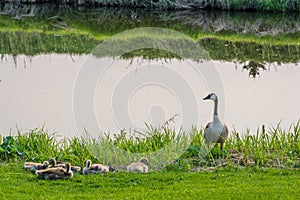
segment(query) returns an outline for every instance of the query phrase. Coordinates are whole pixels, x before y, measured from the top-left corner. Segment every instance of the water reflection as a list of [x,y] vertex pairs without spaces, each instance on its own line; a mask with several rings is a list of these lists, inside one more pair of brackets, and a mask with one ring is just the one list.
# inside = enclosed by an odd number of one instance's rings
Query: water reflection
[[[4,31],[0,32],[1,39],[0,44],[1,64],[0,69],[0,90],[1,98],[0,111],[5,114],[0,115],[1,133],[8,133],[10,129],[17,125],[21,128],[33,128],[44,124],[62,134],[74,135],[77,131],[73,116],[72,97],[76,78],[82,63],[99,42],[98,36],[110,36],[132,28],[155,26],[167,28],[180,31],[196,39],[204,32],[208,34],[219,34],[224,36],[232,34],[247,38],[249,33],[258,37],[279,35],[291,36],[288,44],[281,44],[274,40],[267,44],[253,41],[242,42],[230,41],[208,37],[197,40],[198,44],[208,52],[220,74],[225,88],[226,97],[223,101],[226,111],[224,120],[232,127],[243,130],[247,127],[254,129],[261,124],[274,125],[282,120],[282,125],[286,127],[299,119],[299,105],[290,103],[291,98],[295,103],[300,100],[298,89],[300,72],[299,67],[294,67],[300,60],[299,36],[300,24],[299,14],[268,14],[225,12],[213,12],[197,11],[193,12],[179,11],[158,11],[123,9],[97,8],[73,8],[66,5],[62,6],[51,4],[44,6],[36,4],[32,5],[0,3],[1,16],[0,21]],[[142,126],[145,121],[159,126],[174,116],[180,116],[181,111],[178,106],[178,101],[171,95],[172,91],[163,90],[162,87],[144,87],[148,90],[138,90],[139,96],[132,96],[128,104],[128,108],[133,110],[131,119]],[[122,59],[115,61],[115,66],[121,69],[107,75],[107,82],[115,79],[116,75],[121,76],[135,64],[136,74],[139,78],[139,68],[146,64],[136,59],[145,58],[149,59],[146,63],[156,64],[163,69],[162,65],[171,65],[191,76],[195,74],[185,64],[191,60],[183,60],[177,55],[164,51],[159,52],[154,49],[139,49],[122,55]],[[201,102],[202,97],[210,92],[203,80],[194,77],[192,86],[197,90],[196,94],[201,110],[197,111],[201,115],[199,124],[204,124],[211,119],[211,105]],[[104,102],[103,91],[111,91],[115,88],[110,84],[104,84],[97,87],[95,97],[98,101],[95,106],[97,118],[104,120],[108,118],[101,108],[110,106],[110,102]],[[61,34],[59,30],[74,29],[79,32],[84,30],[87,35]],[[280,66],[275,74],[273,69],[266,70],[269,63],[276,66]],[[20,31],[5,31],[10,29],[13,23]],[[29,32],[38,27],[43,27],[41,32]],[[107,126],[106,130],[116,131],[115,127]],[[177,128],[180,122],[174,117],[174,123]],[[103,57],[113,56],[108,51]],[[53,30],[53,34],[42,32]],[[236,70],[234,62],[239,63]],[[84,128],[89,129],[89,125],[85,124]],[[116,44],[122,44],[120,39]],[[248,76],[255,78],[250,80]]]
[[[213,60],[245,63],[245,69],[249,70],[249,75],[253,77],[257,76],[260,70],[266,68],[265,63],[297,63],[300,59],[299,37],[300,23],[299,14],[263,14],[253,13],[192,11],[166,11],[162,12],[145,10],[106,8],[101,7],[95,8],[86,8],[70,7],[66,5],[60,6],[53,4],[42,5],[38,4],[29,5],[4,3],[0,6],[2,16],[0,22],[4,28],[0,33],[0,55],[8,54],[16,56],[21,54],[32,55],[53,53],[86,54],[90,53],[102,40],[104,36],[110,36],[129,29],[152,26],[168,28],[179,31],[196,39],[199,45],[205,49]],[[178,56],[168,52],[158,51],[151,49],[142,49],[123,55],[123,58],[132,58],[140,56],[151,59],[162,58],[177,58]],[[268,43],[256,43],[255,39],[263,37],[268,39]],[[61,30],[76,30],[74,34],[62,34]],[[287,36],[287,43],[280,43],[281,36]],[[217,36],[232,36],[232,39],[213,38]],[[249,42],[248,34],[256,35],[253,40]],[[115,43],[120,44],[128,39],[123,38]],[[235,41],[235,37],[246,40],[245,42]],[[20,31],[6,31],[11,29]],[[114,50],[116,45],[110,47]],[[279,37],[272,39],[274,35]],[[204,34],[204,39],[200,36]]]
[[[44,125],[51,130],[55,130],[61,134],[69,136],[75,135],[77,130],[73,117],[72,98],[75,80],[83,62],[87,56],[75,56],[51,54],[34,56],[28,61],[28,57],[20,56],[17,59],[18,68],[14,68],[14,59],[9,55],[2,61],[0,69],[0,87],[1,101],[0,108],[2,115],[0,115],[0,134],[7,134],[11,128],[17,126],[22,129],[28,129]],[[300,102],[300,96],[298,92],[300,69],[292,64],[284,64],[276,69],[270,68],[254,80],[248,78],[248,74],[242,69],[243,65],[238,65],[236,70],[234,63],[213,61],[221,76],[225,90],[226,99],[219,102],[225,106],[225,114],[224,119],[231,129],[244,130],[248,128],[254,130],[260,125],[265,124],[269,126],[281,122],[283,127],[287,128],[292,123],[299,119],[300,104],[291,103],[291,99],[295,102]],[[138,90],[138,95],[132,96],[128,104],[132,119],[141,125],[145,122],[154,123],[158,125],[163,123],[173,116],[181,114],[178,105],[178,101],[174,99],[170,92],[158,87],[144,87],[148,90]],[[146,60],[138,64],[135,59],[130,67],[134,69],[128,69],[129,60],[116,60],[114,64],[119,70],[117,75],[113,70],[105,76],[106,83],[98,86],[95,95],[96,102],[95,107],[97,117],[107,119],[107,113],[100,110],[111,105],[104,102],[106,92],[113,90],[113,85],[109,83],[128,70],[137,70],[136,77],[140,74],[139,67],[149,63],[156,64]],[[199,91],[196,95],[199,100],[200,125],[205,124],[212,119],[211,105],[201,101],[201,97],[209,92],[204,80],[194,77],[192,86]],[[193,75],[184,62],[177,60],[171,60],[171,65],[179,68],[184,74]],[[178,126],[179,120],[175,116],[173,125]],[[115,127],[107,127],[112,133],[116,131]],[[27,68],[23,68],[25,59]],[[157,105],[165,105],[163,108]],[[89,126],[83,127],[88,130]],[[161,70],[162,66],[158,66]]]
[[245,69],[249,71],[249,76],[253,77],[254,78],[258,75],[260,75],[260,70],[266,70],[265,63],[259,63],[254,61],[250,61],[247,63],[245,63],[245,66],[244,64],[243,69]]
[[[291,13],[266,13],[244,12],[207,11],[200,10],[196,11],[190,10],[186,11],[182,10],[173,11],[161,11],[145,9],[131,9],[119,8],[99,7],[95,6],[91,7],[74,7],[66,5],[48,4],[29,4],[7,3],[0,3],[0,11],[2,15],[8,15],[18,19],[29,17],[41,17],[46,20],[51,20],[53,16],[57,19],[71,18],[81,20],[77,22],[82,26],[88,27],[91,24],[110,24],[114,26],[116,30],[120,30],[120,28],[125,26],[129,29],[144,26],[152,26],[167,27],[172,24],[175,29],[178,24],[186,25],[190,32],[194,32],[194,30],[198,29],[209,32],[218,32],[222,31],[242,33],[242,34],[253,33],[260,36],[271,35],[286,34],[299,32],[300,22],[300,17],[297,12]],[[101,33],[102,26],[94,26],[92,30],[96,30]],[[105,30],[113,28],[108,26]]]

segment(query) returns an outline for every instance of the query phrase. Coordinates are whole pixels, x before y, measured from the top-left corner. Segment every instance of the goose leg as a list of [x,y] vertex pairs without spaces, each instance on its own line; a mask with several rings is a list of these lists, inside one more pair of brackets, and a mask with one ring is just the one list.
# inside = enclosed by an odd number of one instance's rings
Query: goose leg
[[225,156],[225,152],[223,146],[224,148],[224,142],[222,142],[220,143],[220,147],[222,154],[222,158],[226,157]]
[[220,146],[221,151],[223,151],[223,147],[224,143],[222,142],[221,141]]

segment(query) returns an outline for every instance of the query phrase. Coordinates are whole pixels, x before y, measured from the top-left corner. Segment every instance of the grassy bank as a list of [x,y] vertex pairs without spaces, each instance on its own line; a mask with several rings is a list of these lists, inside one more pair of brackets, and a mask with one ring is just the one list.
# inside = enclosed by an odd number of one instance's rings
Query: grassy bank
[[[221,152],[218,147],[213,148],[210,153],[203,155],[203,134],[202,129],[193,129],[189,132],[185,133],[176,133],[174,130],[166,128],[157,128],[149,127],[148,131],[144,133],[127,133],[123,131],[112,135],[99,136],[99,138],[93,138],[87,135],[81,137],[65,138],[49,133],[43,128],[39,128],[26,132],[19,131],[17,135],[5,137],[0,147],[0,157],[2,162],[21,161],[43,161],[53,157],[59,160],[69,161],[73,164],[83,166],[87,159],[108,164],[118,168],[123,165],[138,159],[142,156],[146,156],[150,159],[152,171],[160,170],[191,171],[198,171],[210,166],[216,167],[219,166],[250,166],[265,167],[288,168],[300,168],[300,122],[296,123],[287,130],[283,130],[279,125],[270,129],[266,130],[264,126],[255,132],[248,130],[243,133],[231,132],[230,136],[226,142],[225,152]],[[183,151],[178,150],[182,147]],[[164,163],[160,162],[164,159]]]
[[[105,149],[108,145],[117,149],[121,149],[129,154],[136,153],[147,155],[169,145],[183,136],[167,128],[159,129],[150,127],[148,132],[143,133],[144,137],[140,137],[124,132],[113,135],[106,135],[95,140],[97,151],[105,152],[96,156],[89,147],[90,141],[85,137],[64,139],[57,134],[47,133],[44,128],[39,128],[26,132],[19,131],[18,135],[2,138],[0,149],[0,199],[7,199],[65,199],[76,198],[127,199],[203,199],[259,199],[263,198],[280,199],[297,199],[300,191],[299,187],[300,151],[300,121],[284,131],[279,125],[266,130],[264,126],[255,132],[248,130],[242,133],[232,132],[225,146],[225,157],[221,158],[221,153],[216,147],[205,157],[199,158],[199,152],[203,143],[202,129],[194,129],[187,135],[193,139],[185,152],[159,170],[155,170],[155,161],[153,157],[148,157],[151,163],[149,174],[134,174],[126,172],[119,167],[119,172],[97,175],[89,175],[75,174],[71,180],[57,180],[53,181],[41,180],[36,175],[22,169],[23,161],[40,161],[47,160],[51,157],[70,162],[74,165],[84,166],[85,159],[91,159],[95,162],[102,162],[108,164],[116,156],[124,165],[128,164],[121,159],[120,154],[114,155],[120,151],[109,151]],[[126,157],[126,153],[121,155]]]

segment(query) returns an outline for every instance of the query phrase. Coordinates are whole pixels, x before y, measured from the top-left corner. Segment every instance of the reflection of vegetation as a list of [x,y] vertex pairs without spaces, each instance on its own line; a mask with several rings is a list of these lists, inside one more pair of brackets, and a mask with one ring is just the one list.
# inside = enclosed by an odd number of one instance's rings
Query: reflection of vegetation
[[[199,11],[195,12],[191,11],[152,11],[140,9],[136,10],[131,9],[99,8],[85,8],[81,10],[65,6],[57,6],[53,4],[44,6],[40,5],[28,5],[8,6],[11,4],[5,4],[4,8],[0,9],[1,13],[7,16],[2,15],[0,19],[0,30],[16,30],[37,31],[51,33],[57,32],[64,33],[86,34],[98,39],[103,39],[103,36],[110,36],[129,29],[141,27],[159,27],[168,28],[182,32],[196,39],[209,35],[220,38],[228,37],[239,40],[243,39],[254,40],[257,42],[269,42],[269,38],[256,36],[272,36],[281,34],[283,41],[274,40],[271,42],[294,43],[296,38],[300,43],[299,34],[292,38],[285,34],[294,34],[299,32],[300,20],[300,16],[294,13],[284,14],[272,14],[250,13],[203,11]],[[214,34],[219,32],[222,31],[222,34]],[[244,34],[256,34],[253,36]],[[237,33],[243,34],[235,36]]]
[[[244,13],[206,12],[202,11],[198,12],[177,11],[176,13],[167,11],[163,12],[153,11],[148,13],[141,10],[98,8],[78,10],[66,6],[58,7],[52,3],[46,6],[34,5],[26,5],[2,4],[1,11],[9,16],[0,17],[0,54],[19,55],[17,54],[34,55],[44,53],[59,53],[82,54],[90,53],[99,43],[111,36],[132,28],[157,26],[167,28],[181,32],[195,39],[209,54],[212,59],[225,61],[252,62],[244,68],[248,70],[251,76],[258,73],[265,63],[296,63],[300,61],[300,16],[294,15],[278,14],[274,15],[270,14]],[[169,52],[159,48],[148,48],[135,50],[122,54],[123,58],[143,57],[148,59],[165,58],[183,58],[175,52]],[[125,38],[121,38],[105,52],[107,56],[113,56],[117,46],[130,41]],[[186,54],[193,55],[193,48],[176,47],[175,50],[190,49]],[[173,38],[171,44],[176,44],[180,43],[180,38]]]
[[268,44],[258,44],[254,42],[235,42],[223,40],[209,39],[205,39],[200,41],[200,43],[208,52],[211,58],[215,60],[220,60],[229,61],[236,60],[242,62],[246,61],[251,60],[258,62],[269,62],[287,63],[289,62],[296,63],[300,61],[300,44],[290,45],[272,45],[272,43]]
[[150,59],[166,56],[197,60],[208,60],[209,58],[208,54],[203,48],[199,48],[199,46],[197,42],[186,35],[169,29],[165,29],[150,27],[146,28],[141,28],[123,32],[112,37],[102,42],[100,46],[94,49],[92,52],[93,55],[99,57],[112,56],[110,57],[120,56],[125,54],[125,58],[137,56],[139,54],[143,57],[152,58]]
[[[250,76],[254,77],[259,74],[259,70],[264,69],[264,63],[298,63],[300,60],[300,45],[280,45],[258,44],[251,42],[234,42],[210,38],[200,40],[199,43],[208,53],[213,60],[230,61],[235,61],[243,63],[250,61],[244,68],[250,71],[249,72]],[[22,32],[0,32],[0,54],[4,55],[6,54],[15,55],[23,54],[32,56],[43,53],[58,53],[81,54],[89,54],[101,41],[92,38],[85,35],[67,34],[53,34]],[[176,58],[183,59],[179,46],[178,45],[176,51],[171,52],[158,48],[137,49],[120,55],[127,60],[134,57],[140,57],[148,59],[167,58]],[[104,52],[103,56],[116,56],[116,48],[122,44],[130,42],[127,39],[121,40],[114,42],[119,45],[113,45]],[[185,58],[195,58],[199,53],[193,51],[195,48],[181,46],[182,50],[189,50],[184,52]],[[174,41],[169,40],[169,43],[175,45],[180,43],[180,40],[173,39]],[[199,58],[206,58],[203,56]]]
[[253,61],[249,61],[248,63],[243,66],[243,69],[249,70],[249,75],[253,77],[255,77],[260,74],[259,72],[261,70],[259,69],[266,70],[266,68],[263,63],[258,63]]
[[[25,32],[0,32],[0,54],[7,54],[16,55],[20,54],[31,55],[35,55],[43,53],[59,53],[82,54],[90,53],[101,41],[84,35],[68,34],[52,34]],[[296,63],[300,61],[300,46],[296,44],[294,45],[282,45],[260,44],[253,42],[238,42],[209,38],[201,39],[198,43],[209,53],[210,57],[214,60],[231,61],[235,60],[236,61],[245,62],[249,60],[262,63],[263,62],[292,63]],[[149,58],[152,59],[160,57],[168,58],[179,57],[169,52],[151,49],[145,49],[143,50],[138,50],[122,55],[126,58],[139,57]],[[122,41],[116,41],[117,43]]]
[[49,34],[33,32],[14,32],[11,31],[7,32],[0,32],[0,54],[7,54],[16,55],[23,54],[31,56],[44,53],[60,53],[81,54],[90,52],[95,46],[98,42],[94,39],[88,37],[84,35],[67,34]]
[[[73,0],[67,0],[68,4],[74,4],[87,5],[94,4],[102,6],[117,7],[131,7],[144,8],[153,8],[161,10],[172,9],[189,9],[187,10],[196,9],[210,9],[231,10],[247,10],[254,11],[252,10],[261,11],[293,11],[300,12],[300,3],[296,0],[271,0],[267,1],[257,0],[248,1],[242,0],[197,0],[198,1],[192,0],[189,1],[185,0],[155,0],[151,1],[147,0],[87,0],[83,1]],[[42,3],[46,2],[43,0],[27,0],[24,2]],[[54,2],[60,2],[63,6],[64,1],[58,0]]]

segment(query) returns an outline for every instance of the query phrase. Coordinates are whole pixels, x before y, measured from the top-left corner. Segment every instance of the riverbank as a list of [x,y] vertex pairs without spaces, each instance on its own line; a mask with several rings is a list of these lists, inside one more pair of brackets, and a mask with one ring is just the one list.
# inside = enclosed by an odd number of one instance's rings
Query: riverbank
[[[264,126],[260,129],[256,131],[247,130],[241,133],[234,131],[230,132],[230,137],[226,140],[225,152],[221,152],[218,147],[213,148],[210,152],[203,148],[203,129],[193,129],[187,133],[180,132],[176,133],[173,129],[166,128],[154,128],[150,126],[147,132],[143,133],[128,133],[121,131],[118,133],[99,135],[99,138],[91,137],[88,133],[79,137],[66,138],[61,135],[47,132],[44,127],[23,132],[19,130],[17,135],[13,135],[4,137],[0,149],[0,157],[2,162],[21,161],[44,161],[54,156],[58,160],[64,160],[80,166],[88,159],[108,164],[118,168],[122,165],[141,156],[150,156],[152,170],[199,171],[211,166],[217,167],[236,166],[250,167],[285,168],[300,168],[300,120],[295,124],[291,125],[289,129],[285,130],[278,126],[268,129]],[[161,150],[158,157],[151,153]]]

